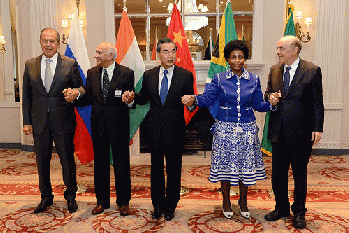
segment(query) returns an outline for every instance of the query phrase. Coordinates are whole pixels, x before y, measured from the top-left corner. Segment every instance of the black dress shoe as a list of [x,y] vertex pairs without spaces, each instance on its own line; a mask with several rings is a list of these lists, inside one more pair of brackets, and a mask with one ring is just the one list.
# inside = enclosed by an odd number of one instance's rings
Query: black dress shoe
[[167,221],[171,221],[174,217],[175,210],[174,212],[174,210],[172,211],[166,211],[164,215],[164,216],[166,220]]
[[35,214],[40,213],[46,210],[46,208],[52,205],[53,205],[53,198],[51,199],[41,200],[41,201],[38,206],[34,209],[34,212]]
[[158,208],[154,208],[154,211],[152,215],[152,219],[158,219],[162,216],[163,212],[161,208],[159,206]]
[[302,229],[306,227],[306,225],[305,216],[303,215],[294,215],[293,220],[293,225],[295,228]]
[[70,213],[73,213],[77,211],[78,207],[78,206],[74,198],[73,200],[68,200],[67,203],[68,209]]
[[271,212],[264,216],[265,220],[270,221],[275,221],[281,219],[282,217],[286,217],[290,216],[290,212],[283,211],[275,209],[275,210]]

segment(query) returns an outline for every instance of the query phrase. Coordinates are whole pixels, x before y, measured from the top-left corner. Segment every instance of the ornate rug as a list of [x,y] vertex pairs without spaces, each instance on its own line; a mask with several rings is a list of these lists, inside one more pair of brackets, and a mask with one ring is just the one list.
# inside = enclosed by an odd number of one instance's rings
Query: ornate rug
[[[132,197],[130,205],[132,215],[124,217],[120,216],[115,200],[114,186],[116,181],[112,178],[111,197],[111,207],[102,214],[95,216],[91,215],[91,211],[96,203],[93,184],[93,162],[86,165],[77,164],[77,179],[82,191],[76,196],[79,208],[76,213],[70,214],[67,209],[63,194],[65,187],[62,180],[61,166],[57,155],[53,154],[51,165],[51,178],[55,197],[53,206],[49,207],[45,212],[35,215],[32,210],[40,201],[37,171],[34,153],[17,150],[0,149],[0,232],[146,232],[274,232],[349,232],[349,156],[312,156],[308,168],[308,188],[307,205],[308,211],[306,215],[307,228],[300,231],[292,227],[292,217],[272,222],[264,221],[264,215],[273,209],[275,204],[273,195],[271,191],[271,157],[264,157],[267,179],[259,182],[249,189],[248,200],[248,205],[251,212],[251,219],[246,219],[241,216],[237,203],[239,196],[236,188],[232,189],[233,218],[229,220],[222,215],[221,206],[222,199],[219,190],[219,184],[209,183],[208,178],[210,165],[209,158],[204,159],[186,156],[183,163],[182,178],[183,191],[174,219],[167,223],[163,217],[156,221],[151,219],[152,209],[150,197],[150,164],[142,161],[131,163]],[[292,172],[289,171],[290,200],[293,198],[293,183]]]

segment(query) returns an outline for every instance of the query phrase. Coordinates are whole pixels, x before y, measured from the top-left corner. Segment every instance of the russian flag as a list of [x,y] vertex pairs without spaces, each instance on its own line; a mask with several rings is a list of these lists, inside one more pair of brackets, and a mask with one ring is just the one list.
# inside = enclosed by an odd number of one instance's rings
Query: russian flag
[[[76,107],[75,109],[77,125],[75,133],[74,143],[75,147],[75,153],[82,165],[91,162],[94,158],[92,139],[91,126],[91,105],[84,107]],[[88,58],[87,51],[83,34],[78,17],[77,11],[73,15],[71,29],[69,36],[69,39],[65,53],[65,55],[76,60],[78,64],[81,77],[85,85],[86,83],[87,70],[90,68],[90,62]]]

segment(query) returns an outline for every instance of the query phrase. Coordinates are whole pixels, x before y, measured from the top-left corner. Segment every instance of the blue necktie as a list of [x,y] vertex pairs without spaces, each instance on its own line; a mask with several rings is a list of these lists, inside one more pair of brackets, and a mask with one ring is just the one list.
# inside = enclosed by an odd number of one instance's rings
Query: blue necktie
[[168,70],[165,69],[164,72],[164,76],[161,83],[160,96],[162,104],[164,105],[164,103],[166,99],[168,92],[168,77],[167,79]]
[[109,81],[108,74],[106,69],[104,69],[103,80],[102,90],[103,92],[104,102],[106,102],[108,92],[109,86]]
[[286,67],[286,72],[284,74],[284,83],[283,81],[284,94],[286,95],[288,92],[290,84],[290,75],[289,70],[292,68],[290,67]]

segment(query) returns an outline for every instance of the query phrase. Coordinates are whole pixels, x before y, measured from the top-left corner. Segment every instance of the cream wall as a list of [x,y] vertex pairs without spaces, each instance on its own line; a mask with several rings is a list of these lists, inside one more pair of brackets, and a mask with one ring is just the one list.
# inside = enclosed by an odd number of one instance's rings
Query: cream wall
[[[340,136],[340,140],[343,148],[349,148],[349,39],[348,41],[349,35],[349,14],[346,14],[344,23],[345,27],[344,34],[344,46],[343,50],[344,54],[343,65],[343,79],[344,77],[343,85],[342,87],[338,86],[337,88],[343,90],[343,116],[340,122],[338,122],[340,125],[341,131]],[[349,1],[346,1],[346,6],[345,8],[348,13],[349,7]],[[334,123],[335,124],[332,120],[328,120]]]
[[[324,72],[324,92],[326,93],[325,106],[330,106],[326,111],[324,138],[317,148],[344,149],[349,149],[349,139],[348,135],[349,121],[348,115],[349,109],[348,79],[349,75],[349,43],[347,39],[349,35],[348,27],[343,26],[344,36],[338,39],[334,31],[332,38],[324,38],[317,35],[317,29],[325,25],[317,25],[318,18],[326,21],[335,19],[336,17],[327,18],[326,7],[330,11],[337,12],[345,11],[330,4],[334,2],[344,2],[339,0],[293,0],[292,2],[296,9],[302,10],[305,17],[312,16],[313,24],[310,29],[312,40],[304,45],[301,54],[301,58],[320,64]],[[60,25],[61,20],[67,18],[69,13],[73,12],[75,5],[75,0],[21,0],[17,1],[19,23],[20,59],[19,64],[22,76],[25,61],[34,56],[40,54],[40,49],[38,38],[40,30],[44,27],[55,27],[61,34],[64,30]],[[255,0],[256,4],[262,4],[262,14],[257,23],[261,23],[262,33],[254,34],[254,43],[260,43],[259,50],[260,58],[247,62],[247,68],[261,77],[263,92],[266,88],[267,80],[270,67],[278,61],[276,54],[276,42],[282,36],[285,22],[285,16],[286,0]],[[80,15],[84,20],[84,33],[91,66],[96,65],[93,57],[96,46],[103,41],[115,42],[115,30],[113,12],[113,0],[80,0]],[[338,40],[343,44],[334,51],[333,59],[335,63],[340,63],[342,68],[336,77],[327,74],[330,69],[320,55],[322,51],[315,50],[327,45],[328,50],[332,42],[338,45]],[[194,62],[198,77],[202,90],[209,62]],[[23,145],[32,145],[32,137],[21,135],[9,140],[17,143],[19,137]],[[257,121],[262,130],[264,120],[264,114],[257,113]],[[349,19],[348,14],[344,16],[344,25],[348,25]],[[145,66],[149,68],[159,63],[147,62]],[[4,116],[6,109],[0,107],[0,116]],[[345,9],[349,9],[349,0],[345,0]],[[340,100],[331,98],[337,94],[341,94]],[[341,61],[336,60],[336,54],[341,54]],[[20,116],[20,110],[18,106],[15,115]],[[2,134],[0,132],[0,144],[4,142]],[[55,18],[47,18],[47,11]],[[1,0],[1,4],[5,1],[17,2],[16,0]],[[65,45],[62,45],[61,52],[65,51]],[[15,130],[20,132],[20,124]],[[331,24],[326,24],[329,30]],[[327,81],[335,79],[333,83]],[[1,117],[1,121],[8,118]],[[38,20],[46,17],[46,20]],[[340,28],[341,24],[336,26]]]

